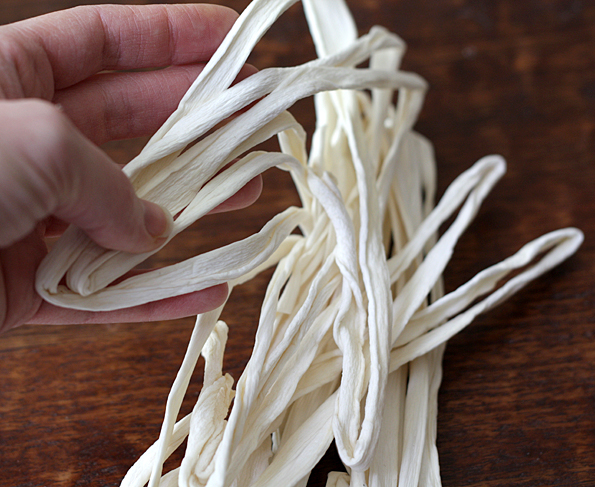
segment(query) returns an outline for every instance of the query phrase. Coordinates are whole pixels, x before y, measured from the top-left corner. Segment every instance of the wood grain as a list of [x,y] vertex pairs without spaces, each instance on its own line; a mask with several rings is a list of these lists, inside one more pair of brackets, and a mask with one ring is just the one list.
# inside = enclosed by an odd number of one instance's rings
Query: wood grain
[[[444,486],[595,486],[595,285],[595,160],[595,3],[578,0],[416,0],[350,0],[362,32],[379,23],[400,34],[410,46],[403,65],[427,78],[431,87],[417,129],[435,143],[441,190],[458,174],[486,153],[501,153],[510,161],[508,171],[458,246],[446,276],[447,289],[454,289],[481,269],[504,258],[535,237],[562,226],[578,226],[587,237],[578,254],[452,339],[445,354],[443,383],[440,394],[438,442]],[[166,397],[191,331],[192,319],[171,322],[59,327],[21,327],[0,338],[0,486],[116,486],[130,465],[157,438]],[[271,215],[298,201],[284,172],[267,172],[263,197],[250,209],[201,221],[149,265],[163,265],[257,230]],[[225,369],[237,378],[249,356],[267,275],[240,288],[223,314],[231,329]],[[267,34],[250,60],[259,67],[296,64],[313,55],[300,7],[293,7]],[[59,0],[2,0],[0,24],[87,2]],[[140,149],[143,140],[109,143],[105,150],[118,161],[126,162]],[[324,486],[326,467],[340,468],[332,451],[312,476],[310,486]],[[314,122],[309,101],[297,105],[293,112],[310,132]],[[201,386],[198,369],[183,409],[189,411]],[[247,0],[218,2],[242,10]]]

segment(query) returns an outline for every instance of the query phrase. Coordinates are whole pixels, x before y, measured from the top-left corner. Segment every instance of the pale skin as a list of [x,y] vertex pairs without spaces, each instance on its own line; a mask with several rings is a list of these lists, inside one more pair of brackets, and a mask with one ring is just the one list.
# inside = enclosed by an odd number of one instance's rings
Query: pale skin
[[[226,284],[198,292],[122,310],[96,313],[59,308],[44,302],[34,290],[35,271],[47,252],[46,237],[60,234],[68,224],[77,225],[102,247],[133,252],[144,252],[160,246],[169,230],[171,220],[159,206],[139,199],[119,167],[98,146],[104,142],[153,134],[175,109],[180,99],[221,42],[237,17],[231,9],[212,5],[120,6],[112,5],[75,8],[0,27],[0,194],[0,333],[23,324],[58,324],[156,321],[194,315],[221,305],[227,294]],[[263,181],[257,177],[216,210],[227,211],[247,206],[258,199]],[[254,69],[246,66],[241,76],[248,76]]]

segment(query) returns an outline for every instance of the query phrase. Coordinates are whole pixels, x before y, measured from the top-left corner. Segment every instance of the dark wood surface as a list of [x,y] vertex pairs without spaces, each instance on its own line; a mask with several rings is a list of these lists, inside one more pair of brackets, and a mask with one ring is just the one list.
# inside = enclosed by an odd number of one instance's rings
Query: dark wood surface
[[[485,153],[501,153],[509,161],[509,169],[458,246],[446,276],[447,289],[453,289],[481,269],[508,256],[526,242],[546,232],[565,226],[579,226],[587,237],[578,254],[463,331],[450,342],[444,358],[444,378],[439,399],[438,445],[444,486],[595,486],[595,199],[595,3],[585,0],[350,0],[362,32],[379,23],[400,34],[409,45],[404,68],[424,75],[431,87],[417,128],[435,143],[441,188]],[[191,331],[192,318],[173,322],[59,327],[22,327],[0,337],[0,486],[116,486],[129,467],[158,435],[165,400]],[[297,200],[290,183],[279,171],[266,174],[264,195],[251,209],[209,219],[194,227],[150,265],[164,265],[255,231],[272,215]],[[232,329],[225,368],[237,379],[248,359],[267,274],[239,289],[223,314]],[[251,61],[259,67],[295,64],[313,56],[299,6],[284,15],[260,44]],[[0,24],[82,3],[68,0],[1,0]],[[107,144],[106,149],[117,161],[126,162],[141,148],[143,140]],[[309,101],[298,105],[293,112],[309,131],[314,123]],[[189,412],[200,387],[200,369],[183,408]],[[324,469],[317,469],[310,485],[324,486]],[[247,0],[220,2],[242,10]],[[337,462],[331,453],[325,464]]]

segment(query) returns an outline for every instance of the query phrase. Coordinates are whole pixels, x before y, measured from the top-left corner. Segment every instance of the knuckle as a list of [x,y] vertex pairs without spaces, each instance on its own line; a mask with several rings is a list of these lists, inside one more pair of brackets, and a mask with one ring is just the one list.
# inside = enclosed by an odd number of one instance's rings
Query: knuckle
[[40,97],[50,99],[54,91],[53,78],[47,74],[51,74],[51,62],[43,49],[39,49],[34,36],[27,35],[27,29],[22,27],[29,21],[25,20],[17,23],[0,27],[0,64],[2,68],[2,76],[0,76],[0,96],[5,99],[17,99],[25,97]]
[[18,65],[22,64],[21,59],[23,55],[20,45],[12,40],[4,31],[0,31],[0,61],[3,67],[3,75],[0,79],[0,95],[6,99],[17,98],[24,95],[18,70]]

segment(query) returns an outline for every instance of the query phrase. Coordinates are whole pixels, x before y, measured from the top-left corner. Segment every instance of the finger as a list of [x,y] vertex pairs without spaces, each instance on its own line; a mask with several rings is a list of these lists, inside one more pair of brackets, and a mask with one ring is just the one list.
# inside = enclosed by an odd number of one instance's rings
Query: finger
[[224,303],[228,293],[228,289],[226,283],[197,292],[153,302],[138,306],[119,310],[102,312],[94,312],[68,309],[55,306],[46,302],[42,303],[37,313],[29,320],[28,324],[55,324],[128,323],[171,320],[199,314],[212,310]]
[[[262,191],[263,183],[262,176],[260,175],[249,182],[234,195],[210,211],[209,214],[214,214],[232,211],[248,207],[258,199]],[[61,236],[68,227],[68,223],[51,216],[44,221],[43,230],[44,228],[43,236],[46,238],[56,238]]]
[[4,26],[0,30],[0,60],[3,66],[3,73],[0,77],[0,89],[6,98],[37,97],[51,99],[55,90],[71,86],[103,70],[139,69],[206,62],[213,54],[237,18],[237,12],[221,6],[201,4],[197,5],[157,5],[135,6],[112,5],[98,6],[84,6],[53,13]]
[[4,175],[0,182],[0,247],[5,247],[23,238],[41,221],[50,215],[78,226],[100,245],[109,248],[133,252],[142,252],[154,249],[162,243],[173,223],[158,205],[140,200],[135,194],[131,184],[120,168],[78,131],[64,114],[48,103],[36,100],[25,101],[2,102],[0,122],[0,173]]
[[[56,92],[53,102],[59,104],[64,111],[84,135],[98,145],[108,141],[151,135],[164,123],[167,118],[177,107],[181,99],[202,69],[204,65],[188,65],[186,66],[175,66],[162,70],[146,72],[107,73],[94,76],[71,87]],[[238,73],[237,82],[258,71],[253,66],[247,65]]]
[[180,100],[201,70],[203,66],[176,66],[165,70],[137,73],[109,73],[97,75],[72,87],[58,91],[54,97],[53,102],[59,105],[84,135],[96,144],[100,145],[108,141],[151,135],[159,128],[176,108]]
[[232,196],[209,212],[211,214],[227,212],[248,207],[258,199],[262,191],[263,183],[262,177],[260,175],[250,181],[236,193]]
[[[214,214],[232,211],[248,207],[258,199],[262,191],[263,185],[262,175],[259,175],[246,183],[242,188],[229,198],[211,210],[208,214]],[[238,161],[236,158],[235,160],[227,164],[215,174],[218,175],[227,169]]]

